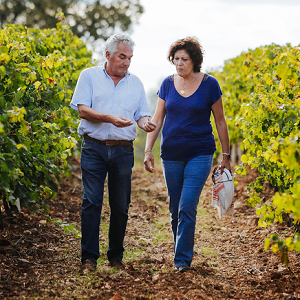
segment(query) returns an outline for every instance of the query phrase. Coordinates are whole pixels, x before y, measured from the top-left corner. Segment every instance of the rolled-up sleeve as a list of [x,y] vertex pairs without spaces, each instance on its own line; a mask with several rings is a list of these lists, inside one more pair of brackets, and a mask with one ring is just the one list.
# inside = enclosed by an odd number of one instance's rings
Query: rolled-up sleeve
[[149,116],[150,118],[151,114],[148,103],[147,103],[145,91],[143,86],[141,82],[140,85],[140,93],[139,106],[137,110],[134,115],[135,121],[138,121],[141,117],[148,116]]
[[78,80],[76,86],[70,105],[73,109],[78,110],[78,105],[81,104],[87,105],[89,107],[93,106],[92,105],[92,85],[91,80],[89,74],[86,70],[83,70],[80,75]]

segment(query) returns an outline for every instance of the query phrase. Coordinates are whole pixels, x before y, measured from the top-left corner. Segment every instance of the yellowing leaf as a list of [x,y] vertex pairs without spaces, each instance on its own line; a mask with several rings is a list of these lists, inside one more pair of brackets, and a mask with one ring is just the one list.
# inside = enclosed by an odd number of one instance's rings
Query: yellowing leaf
[[265,151],[267,152],[263,153],[263,155],[266,160],[269,160],[271,156],[271,152],[269,151]]
[[0,67],[0,77],[3,78],[6,74],[6,70],[4,66],[2,64]]
[[29,128],[27,125],[23,124],[21,124],[21,126],[18,132],[22,134],[22,136],[26,136],[28,134]]
[[36,81],[34,84],[36,90],[37,89],[40,87],[41,83],[40,81]]
[[289,76],[291,75],[291,71],[286,62],[282,64],[277,68],[278,71],[278,75],[283,79],[281,80],[286,81],[288,77]]
[[264,247],[265,251],[267,251],[269,247],[270,241],[270,239],[268,238],[265,239],[265,243]]
[[62,101],[64,99],[64,95],[65,96],[63,91],[61,92],[60,92],[57,94],[60,101]]
[[241,161],[245,163],[249,162],[248,161],[248,159],[247,155],[243,154],[241,157]]
[[23,149],[27,150],[27,147],[23,144],[17,144],[17,149],[19,149],[23,148]]
[[270,161],[276,163],[278,160],[278,155],[273,155],[270,157]]
[[11,58],[10,57],[9,55],[5,53],[1,53],[0,56],[0,63],[2,63],[9,62]]

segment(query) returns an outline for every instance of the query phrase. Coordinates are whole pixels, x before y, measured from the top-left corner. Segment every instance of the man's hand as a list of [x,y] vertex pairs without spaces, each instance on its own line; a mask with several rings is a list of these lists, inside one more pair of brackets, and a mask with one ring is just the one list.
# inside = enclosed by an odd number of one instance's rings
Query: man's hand
[[143,117],[139,119],[137,123],[138,123],[138,126],[146,132],[151,132],[155,130],[156,129],[156,125],[155,123],[151,121],[149,117]]
[[82,105],[78,105],[79,117],[86,120],[97,123],[110,123],[116,126],[121,128],[123,127],[127,127],[133,125],[132,121],[126,118],[121,115],[111,114],[104,114],[93,109],[85,105],[81,104]]
[[111,123],[117,127],[121,128],[130,126],[134,123],[132,121],[120,115],[111,115]]
[[156,128],[156,124],[149,119],[145,124],[144,122],[143,130],[147,132],[151,132],[155,130]]

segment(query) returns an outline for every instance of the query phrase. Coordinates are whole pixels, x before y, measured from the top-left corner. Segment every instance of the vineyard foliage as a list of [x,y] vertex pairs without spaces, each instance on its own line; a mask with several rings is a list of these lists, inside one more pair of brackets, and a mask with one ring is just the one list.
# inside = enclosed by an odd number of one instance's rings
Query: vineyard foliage
[[56,180],[60,181],[60,175],[70,171],[68,161],[71,156],[78,139],[77,132],[78,118],[69,105],[76,82],[81,71],[85,68],[93,65],[92,53],[88,51],[85,44],[77,37],[73,35],[68,26],[64,24],[63,16],[59,16],[56,28],[43,30],[27,28],[19,25],[7,25],[5,29],[0,29],[0,183],[0,198],[10,200],[14,205],[17,200],[21,200],[21,206],[33,205],[42,206],[44,197],[54,197],[57,191]]
[[[246,174],[246,165],[257,169],[260,175],[248,188],[249,194],[248,205],[257,206],[257,214],[260,215],[259,225],[265,227],[276,221],[282,222],[283,213],[287,213],[293,219],[295,224],[300,222],[300,95],[300,45],[294,48],[289,44],[282,46],[273,44],[252,50],[226,62],[222,72],[214,72],[214,76],[219,80],[223,91],[224,107],[229,129],[230,137],[232,145],[242,140],[242,149],[245,153],[241,158],[242,164],[236,168],[239,174]],[[283,241],[276,235],[272,235],[270,239],[266,239],[266,250],[270,245],[275,253],[280,250],[281,260],[288,265],[287,250],[294,250],[300,251],[300,241],[299,234],[297,233]],[[278,190],[271,202],[262,204],[258,195],[262,191],[264,182],[268,182]]]
[[[8,25],[0,31],[0,198],[9,200],[14,204],[20,199],[23,207],[32,204],[42,205],[40,201],[46,197],[55,197],[57,190],[56,180],[60,181],[60,175],[69,172],[68,160],[74,154],[74,148],[78,141],[77,128],[79,120],[76,113],[69,105],[76,82],[82,70],[93,65],[92,55],[81,40],[73,34],[60,15],[56,28],[43,30],[26,28],[19,25]],[[242,149],[245,154],[241,157],[242,162],[236,169],[239,174],[246,174],[246,165],[258,170],[260,175],[249,187],[248,205],[257,206],[257,214],[261,216],[259,226],[267,226],[276,221],[282,222],[283,214],[289,214],[296,224],[300,222],[300,143],[299,139],[300,119],[300,46],[294,48],[289,44],[282,46],[273,44],[251,50],[225,62],[222,72],[212,72],[220,83],[223,92],[224,106],[232,145],[242,142]],[[296,233],[282,241],[276,233],[266,240],[265,248],[271,247],[274,252],[280,251],[282,261],[288,265],[288,250],[300,251],[300,235]],[[261,203],[259,195],[266,181],[278,189],[271,202]],[[144,136],[136,140],[136,145],[143,144]],[[218,151],[221,150],[217,141]]]

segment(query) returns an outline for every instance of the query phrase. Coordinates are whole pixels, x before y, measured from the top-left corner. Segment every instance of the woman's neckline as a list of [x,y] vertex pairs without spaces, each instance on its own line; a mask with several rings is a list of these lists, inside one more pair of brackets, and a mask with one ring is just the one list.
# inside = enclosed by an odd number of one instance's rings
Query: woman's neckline
[[173,84],[175,89],[179,96],[180,96],[186,99],[192,96],[199,90],[201,86],[203,81],[206,81],[209,75],[207,73],[203,73],[203,76],[199,84],[195,90],[191,95],[187,96],[182,95],[176,88],[175,83],[175,82],[174,78],[176,74],[173,74],[172,77]]

